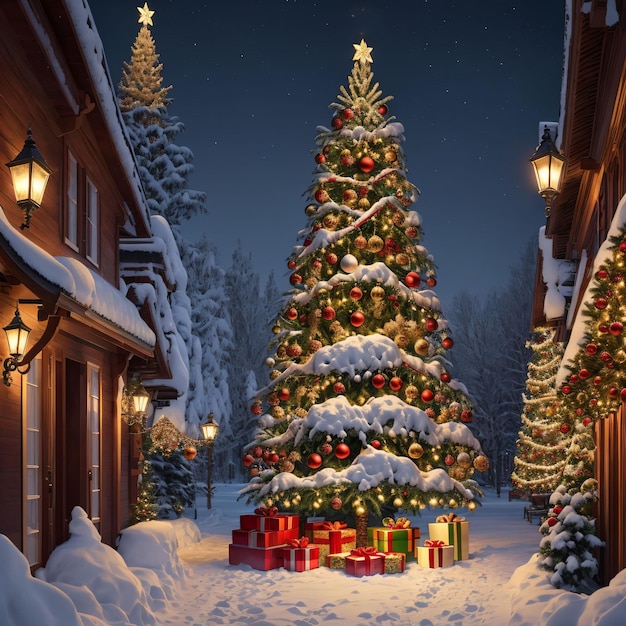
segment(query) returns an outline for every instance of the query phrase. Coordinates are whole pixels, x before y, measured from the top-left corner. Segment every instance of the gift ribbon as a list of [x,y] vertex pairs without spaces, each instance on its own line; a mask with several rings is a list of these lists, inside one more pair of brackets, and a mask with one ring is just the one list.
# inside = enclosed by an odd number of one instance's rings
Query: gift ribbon
[[[443,566],[443,547],[435,547],[429,550],[429,564],[430,568],[439,567]],[[437,557],[435,560],[435,551],[437,553]]]
[[[374,536],[378,543],[378,548],[381,549],[381,541],[383,551],[393,552],[398,550],[395,548],[402,548],[405,541],[399,534],[397,537],[395,531],[402,530],[406,531],[406,542],[407,544],[406,549],[411,552],[413,551],[414,536],[413,531],[415,529],[407,528],[400,529],[398,528],[385,528],[383,529],[379,529]],[[394,536],[398,543],[394,549]]]
[[[295,546],[294,549],[289,549],[289,569],[296,572],[297,562],[303,562],[305,571],[311,569],[311,555],[314,546],[309,547],[301,546]],[[299,554],[300,558],[297,558]]]
[[326,521],[328,522],[324,522],[322,528],[325,530],[339,530],[347,527],[347,523],[343,522],[336,521],[334,522]]
[[375,547],[370,546],[366,547],[361,547],[351,550],[350,556],[357,557],[363,557],[365,560],[365,571],[366,575],[371,575],[371,561],[372,557],[382,557],[382,563],[383,567],[382,572],[384,575],[385,571],[385,556],[382,552],[381,554]]
[[460,522],[465,521],[465,518],[457,516],[455,513],[450,513],[450,514],[438,516],[436,519],[436,523],[456,523]]
[[391,517],[387,517],[382,520],[382,525],[391,529],[407,529],[411,526],[411,521],[406,518],[402,517],[396,520]]
[[298,539],[292,539],[288,540],[288,544],[292,547],[297,548],[305,548],[308,546],[309,542],[309,538],[307,537],[302,537]]
[[424,541],[424,546],[427,547],[441,547],[446,545],[444,541],[440,540],[430,540],[430,539]]
[[278,515],[279,512],[277,507],[265,508],[266,507],[255,508],[254,512],[256,515],[267,516],[273,517],[274,516]]

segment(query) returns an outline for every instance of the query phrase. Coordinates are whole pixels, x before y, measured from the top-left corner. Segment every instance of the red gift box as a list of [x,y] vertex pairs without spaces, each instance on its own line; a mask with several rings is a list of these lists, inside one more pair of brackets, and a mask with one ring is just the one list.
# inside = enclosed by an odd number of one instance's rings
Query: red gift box
[[356,548],[356,530],[351,528],[347,528],[347,524],[342,522],[320,522],[312,524],[305,525],[314,527],[305,529],[312,534],[312,543],[320,546],[320,554],[324,562],[327,555],[349,551]]
[[256,548],[229,544],[229,564],[232,565],[246,564],[257,570],[266,571],[283,567],[283,555],[282,551],[284,546],[278,546],[266,548]]
[[267,532],[252,530],[236,529],[232,531],[232,544],[253,547],[272,547],[286,544],[292,539],[297,539],[299,536],[299,528],[280,531],[267,531]]
[[280,514],[275,506],[269,509],[263,508],[255,509],[254,514],[246,514],[240,516],[240,526],[242,530],[256,530],[264,532],[295,529],[299,529],[300,519],[299,515]]
[[288,546],[283,546],[283,565],[286,570],[300,572],[314,569],[319,567],[319,546],[309,545],[308,538],[304,538],[291,540]]
[[346,574],[359,577],[377,574],[384,574],[385,568],[385,555],[379,552],[373,547],[359,548],[351,551],[350,555],[346,556]]

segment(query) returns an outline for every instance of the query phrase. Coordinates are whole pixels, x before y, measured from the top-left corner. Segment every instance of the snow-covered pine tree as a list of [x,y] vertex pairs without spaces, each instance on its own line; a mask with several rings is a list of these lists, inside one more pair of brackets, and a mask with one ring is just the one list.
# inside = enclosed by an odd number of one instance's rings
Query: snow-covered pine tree
[[524,492],[552,493],[561,482],[566,461],[566,452],[570,445],[572,439],[569,425],[563,426],[560,416],[560,403],[555,385],[557,373],[561,364],[564,348],[562,343],[554,341],[554,331],[547,328],[536,328],[528,345],[532,351],[532,356],[528,365],[526,386],[528,394],[523,396],[524,408],[521,418],[522,424],[517,443],[517,451],[514,459],[515,469],[512,475],[513,485]]
[[292,291],[275,324],[276,354],[269,362],[272,382],[260,392],[251,409],[260,416],[258,434],[243,461],[256,471],[241,495],[255,502],[309,514],[355,516],[358,540],[362,545],[369,512],[380,515],[382,506],[415,511],[428,506],[441,507],[476,506],[475,485],[470,479],[474,468],[486,470],[488,463],[479,443],[462,421],[470,421],[472,408],[462,385],[450,376],[447,355],[454,344],[433,288],[436,284],[434,259],[421,244],[422,229],[420,216],[409,208],[420,192],[404,177],[403,128],[388,112],[389,97],[383,97],[378,84],[373,82],[371,50],[363,40],[355,46],[354,65],[346,87],[341,86],[330,128],[318,127],[315,177],[305,211],[308,221],[288,261]]
[[591,517],[593,504],[597,498],[597,485],[594,479],[588,479],[577,489],[568,492],[565,486],[559,486],[550,498],[551,509],[549,515],[540,528],[543,537],[540,543],[539,566],[552,572],[550,580],[555,587],[575,592],[591,593],[599,587],[597,578],[598,564],[592,552],[605,544],[595,534],[595,522]]

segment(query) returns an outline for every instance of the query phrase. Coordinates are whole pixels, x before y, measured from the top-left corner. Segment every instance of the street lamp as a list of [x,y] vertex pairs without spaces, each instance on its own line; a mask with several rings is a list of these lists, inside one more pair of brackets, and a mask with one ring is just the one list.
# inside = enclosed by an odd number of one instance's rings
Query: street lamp
[[533,168],[536,178],[539,195],[546,201],[545,216],[549,217],[551,213],[551,206],[554,198],[560,191],[566,160],[557,149],[552,139],[549,127],[545,125],[541,142],[534,153],[529,160]]
[[22,230],[29,227],[32,212],[40,207],[48,180],[52,171],[36,147],[35,142],[32,138],[32,130],[28,128],[26,139],[22,150],[13,160],[5,164],[10,170],[17,204],[25,213],[24,221],[20,227]]
[[211,476],[212,456],[213,444],[219,430],[219,424],[215,422],[213,413],[210,413],[207,418],[207,422],[200,426],[204,438],[207,442],[207,509],[211,509]]
[[18,368],[25,353],[28,340],[31,329],[25,325],[20,316],[19,308],[16,305],[15,316],[8,325],[3,328],[6,334],[9,351],[10,356],[6,358],[4,362],[3,381],[6,386],[10,386],[12,382],[11,372],[16,371],[24,375],[28,370],[23,372],[19,372]]

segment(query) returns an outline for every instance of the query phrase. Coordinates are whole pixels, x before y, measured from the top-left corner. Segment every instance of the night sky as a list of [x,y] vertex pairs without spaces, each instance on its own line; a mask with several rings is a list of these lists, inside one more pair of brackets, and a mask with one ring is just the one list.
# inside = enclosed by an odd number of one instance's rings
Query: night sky
[[[183,232],[193,241],[203,231],[217,246],[219,264],[227,268],[238,242],[251,254],[262,279],[274,268],[279,287],[288,289],[286,260],[305,221],[306,191],[313,179],[316,126],[330,126],[330,108],[352,68],[353,44],[364,38],[373,49],[373,73],[384,94],[393,96],[388,109],[405,127],[408,179],[423,192],[412,208],[421,214],[425,233],[423,243],[435,259],[438,269],[436,290],[445,312],[455,295],[465,290],[485,296],[507,283],[509,269],[545,220],[528,159],[539,141],[539,121],[558,120],[563,60],[564,0],[400,0],[395,2],[336,0],[232,0],[228,2],[193,0],[149,0],[149,8],[155,11],[151,30],[163,67],[164,85],[172,85],[170,112],[186,125],[176,142],[193,150],[195,171],[189,187],[207,192],[208,216],[193,219]],[[137,6],[145,0],[89,0],[115,85],[120,81],[122,63],[131,59],[131,47],[139,30]]]

